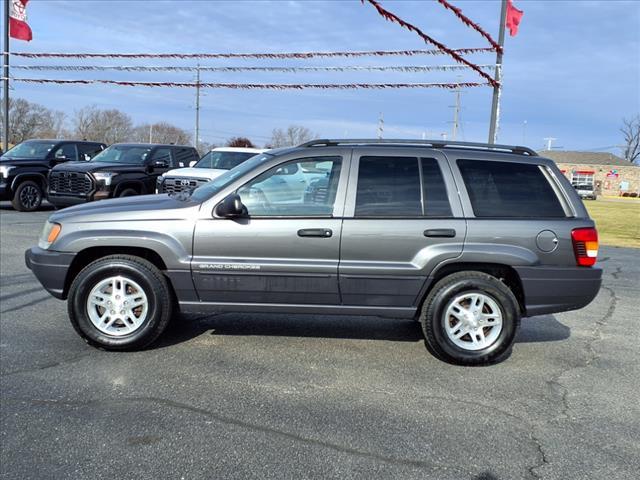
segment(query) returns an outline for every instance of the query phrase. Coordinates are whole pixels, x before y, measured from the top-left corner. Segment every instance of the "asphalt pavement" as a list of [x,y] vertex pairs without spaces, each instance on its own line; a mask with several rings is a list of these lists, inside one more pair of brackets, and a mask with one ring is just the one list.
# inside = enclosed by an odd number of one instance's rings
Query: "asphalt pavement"
[[36,242],[48,212],[17,213],[5,202],[0,203],[0,479],[73,479],[86,478],[189,479],[212,478],[239,479],[370,478],[425,479],[637,479],[640,465],[640,250],[602,247],[599,264],[605,269],[604,286],[595,301],[581,311],[524,319],[511,356],[501,363],[487,367],[456,367],[437,360],[426,351],[418,324],[410,321],[364,317],[245,314],[192,315],[173,323],[158,345],[137,353],[111,353],[90,348],[75,334],[67,318],[66,304],[49,296],[24,265],[23,251]]

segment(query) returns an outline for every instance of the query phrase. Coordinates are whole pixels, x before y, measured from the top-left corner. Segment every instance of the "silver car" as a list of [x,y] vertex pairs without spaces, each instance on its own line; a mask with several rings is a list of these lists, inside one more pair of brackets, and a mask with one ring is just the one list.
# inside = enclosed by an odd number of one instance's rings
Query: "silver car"
[[594,299],[601,285],[601,270],[595,266],[598,248],[597,232],[578,195],[553,162],[524,147],[432,141],[318,140],[293,148],[274,150],[254,157],[191,192],[109,200],[54,212],[46,223],[38,246],[26,251],[26,263],[50,294],[67,301],[72,326],[90,344],[112,350],[139,349],[155,341],[178,311],[234,311],[374,315],[420,321],[429,350],[448,362],[468,365],[499,361],[509,352],[521,318],[582,308]]

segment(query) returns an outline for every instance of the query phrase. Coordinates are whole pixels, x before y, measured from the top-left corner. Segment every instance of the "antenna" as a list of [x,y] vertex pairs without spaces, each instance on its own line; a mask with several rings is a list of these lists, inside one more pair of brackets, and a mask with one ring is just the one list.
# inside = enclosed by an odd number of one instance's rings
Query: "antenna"
[[377,136],[378,140],[383,138],[384,127],[384,123],[383,112],[380,112],[378,123],[377,132]]

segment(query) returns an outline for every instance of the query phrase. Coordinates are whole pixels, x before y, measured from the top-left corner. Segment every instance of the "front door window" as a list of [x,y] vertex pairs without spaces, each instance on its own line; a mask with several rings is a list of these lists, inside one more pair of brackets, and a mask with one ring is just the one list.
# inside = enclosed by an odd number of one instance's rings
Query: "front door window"
[[301,216],[305,217],[326,216],[331,216],[336,195],[341,166],[341,157],[316,157],[295,160],[277,166],[260,175],[239,189],[238,192],[251,217],[264,217]]

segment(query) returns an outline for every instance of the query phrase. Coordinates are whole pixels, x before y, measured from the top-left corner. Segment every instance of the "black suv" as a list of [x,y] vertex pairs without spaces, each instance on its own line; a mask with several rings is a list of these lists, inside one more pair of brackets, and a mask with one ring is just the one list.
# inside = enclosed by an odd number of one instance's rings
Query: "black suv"
[[106,144],[95,142],[60,140],[33,140],[23,142],[13,147],[0,157],[0,200],[10,200],[17,211],[33,211],[39,208],[47,188],[47,176],[49,171],[58,164],[70,161],[89,160],[106,148]]
[[88,162],[73,162],[58,166],[51,170],[49,177],[48,200],[56,206],[61,207],[97,200],[151,193],[155,193],[156,178],[170,169],[181,167],[199,159],[196,148],[188,146],[149,144],[114,144]]

